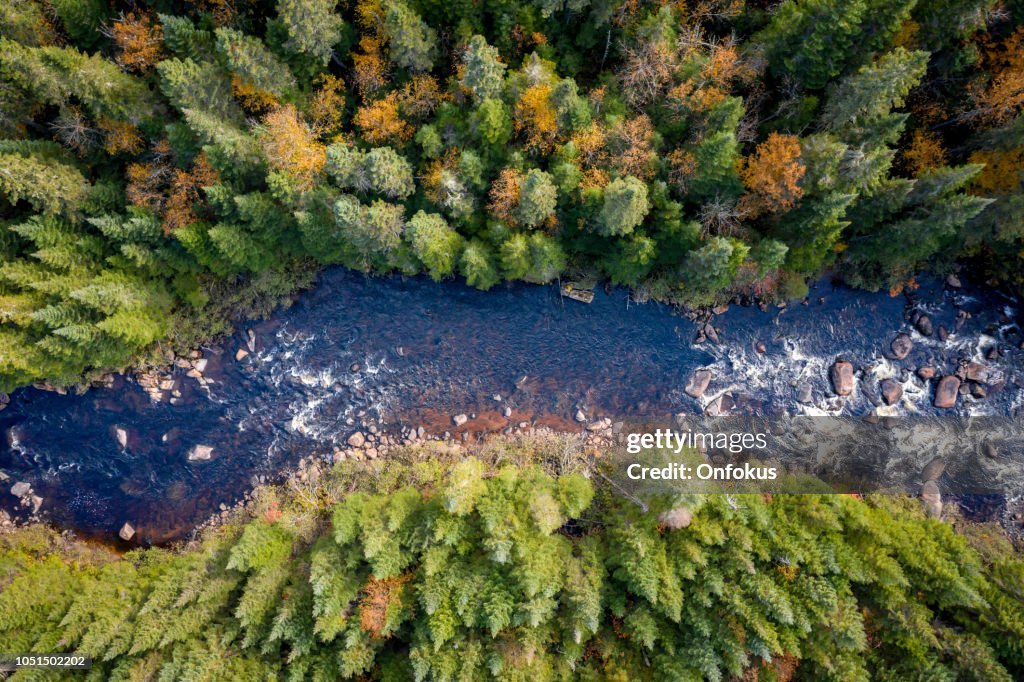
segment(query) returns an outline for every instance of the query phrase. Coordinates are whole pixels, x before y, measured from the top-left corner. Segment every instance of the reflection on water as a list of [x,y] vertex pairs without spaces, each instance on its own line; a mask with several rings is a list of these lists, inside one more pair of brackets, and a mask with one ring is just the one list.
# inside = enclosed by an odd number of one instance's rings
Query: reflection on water
[[[983,399],[961,398],[957,412],[1008,415],[1023,403],[1018,380],[1022,354],[1015,308],[994,293],[944,289],[939,282],[926,284],[917,294],[936,327],[956,328],[958,306],[972,314],[946,342],[913,332],[914,348],[904,361],[884,359],[896,331],[910,331],[905,298],[852,291],[822,283],[811,290],[810,305],[766,310],[735,306],[712,320],[722,343],[693,345],[696,325],[662,305],[630,303],[625,292],[599,293],[591,305],[561,299],[555,288],[510,284],[485,293],[456,284],[436,284],[425,279],[372,278],[338,269],[325,274],[316,289],[270,321],[253,325],[257,350],[239,362],[234,355],[247,341],[244,329],[217,349],[207,349],[209,386],[205,388],[176,368],[180,404],[154,403],[133,380],[119,378],[112,389],[95,389],[82,396],[62,396],[29,388],[16,393],[0,421],[7,438],[0,446],[0,468],[15,481],[28,481],[45,500],[43,508],[57,523],[92,532],[111,534],[129,519],[150,542],[177,536],[250,487],[253,475],[273,475],[312,453],[326,455],[366,421],[421,426],[436,434],[448,428],[455,412],[481,415],[469,425],[496,430],[529,419],[568,425],[579,408],[589,416],[655,416],[700,411],[725,392],[740,409],[767,414],[862,414],[878,402],[878,380],[891,377],[903,380],[904,396],[890,411],[931,414],[932,387],[910,373],[926,363],[953,372],[958,358],[972,358],[1000,368],[1003,380]],[[840,355],[853,362],[861,379],[852,397],[837,399],[828,388],[828,366]],[[709,366],[714,374],[706,395],[697,401],[682,391],[691,372]],[[214,447],[210,461],[188,461],[187,452],[198,443]],[[128,431],[128,447],[120,449],[115,429]],[[983,357],[996,344],[1005,351],[997,360]],[[800,390],[810,392],[810,403],[795,402]],[[8,506],[15,498],[4,492],[2,502]]]

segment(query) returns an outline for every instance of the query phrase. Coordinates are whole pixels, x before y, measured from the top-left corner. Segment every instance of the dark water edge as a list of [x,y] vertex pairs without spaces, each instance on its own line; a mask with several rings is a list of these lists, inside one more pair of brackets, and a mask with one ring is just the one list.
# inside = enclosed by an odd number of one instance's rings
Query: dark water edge
[[[312,454],[327,457],[356,430],[372,424],[424,426],[432,434],[451,429],[451,414],[475,414],[466,431],[494,431],[525,421],[575,429],[573,416],[580,408],[590,417],[655,416],[700,412],[719,395],[728,394],[739,409],[762,414],[865,414],[879,405],[878,382],[886,377],[902,380],[905,394],[899,406],[879,408],[895,414],[937,414],[931,403],[934,385],[912,375],[914,369],[931,364],[942,374],[955,371],[958,361],[971,360],[996,368],[1001,378],[984,399],[964,396],[950,414],[1013,415],[1024,405],[1024,357],[1017,301],[989,289],[954,289],[927,278],[911,298],[853,290],[821,280],[810,289],[809,304],[767,309],[734,306],[713,320],[721,343],[694,344],[697,326],[665,305],[632,303],[625,291],[600,292],[590,306],[561,298],[556,288],[510,283],[484,293],[454,282],[438,284],[424,278],[376,278],[334,268],[292,306],[267,321],[248,325],[219,347],[208,349],[205,388],[179,367],[174,374],[180,404],[154,403],[134,379],[119,376],[112,388],[65,396],[30,388],[14,393],[9,408],[0,413],[0,469],[10,477],[0,493],[0,505],[23,513],[7,490],[14,481],[27,481],[44,500],[41,512],[56,525],[110,538],[125,521],[133,523],[142,542],[161,542],[181,537],[219,508],[241,498],[256,476],[272,477]],[[854,363],[859,383],[852,397],[836,398],[828,387],[828,368],[838,356]],[[935,326],[955,330],[959,310],[971,314],[946,342],[918,334],[907,320],[911,309],[927,312]],[[696,401],[682,391],[693,370],[707,367],[715,374],[706,396]],[[886,357],[891,339],[901,330],[914,336],[914,349],[903,362]],[[186,453],[200,443],[214,447],[211,461],[189,461]],[[236,362],[236,349],[245,348],[249,329],[255,334],[256,352]],[[798,404],[795,396],[802,383],[811,386],[811,404]],[[122,450],[114,437],[118,427],[128,432],[128,446]],[[986,358],[993,347],[1002,353],[997,359]]]

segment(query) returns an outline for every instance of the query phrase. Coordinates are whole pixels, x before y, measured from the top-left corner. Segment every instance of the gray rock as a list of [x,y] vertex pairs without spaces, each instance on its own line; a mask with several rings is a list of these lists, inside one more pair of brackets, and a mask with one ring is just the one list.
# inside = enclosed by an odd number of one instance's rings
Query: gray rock
[[926,336],[931,336],[934,331],[933,323],[928,315],[922,315],[917,321],[915,325],[920,334]]
[[134,528],[130,523],[126,522],[121,528],[118,533],[120,538],[125,541],[130,541],[134,536],[136,532]]
[[349,436],[347,440],[348,446],[355,448],[361,448],[366,443],[366,439],[363,433],[358,431]]
[[452,417],[452,420],[456,427],[460,427],[467,423],[469,419],[466,414],[457,414]]
[[208,445],[198,444],[192,447],[189,451],[187,457],[188,461],[207,461],[211,459],[214,448]]
[[128,435],[127,430],[122,427],[115,427],[115,437],[118,444],[121,449],[126,449],[128,442]]
[[802,383],[797,388],[797,396],[796,398],[797,402],[804,404],[810,404],[813,400],[813,393],[811,385],[807,383]]
[[887,405],[892,405],[899,401],[903,394],[903,388],[900,383],[892,379],[886,379],[882,381],[880,386],[883,399]]
[[13,496],[21,498],[29,495],[32,491],[32,487],[29,483],[22,481],[17,482],[11,487],[10,492]]
[[203,373],[206,369],[208,365],[208,359],[204,358],[194,360],[193,366],[198,372]]
[[32,495],[30,498],[30,502],[32,509],[32,514],[37,514],[39,511],[44,501],[42,497],[38,495]]
[[935,407],[946,409],[954,407],[957,401],[961,382],[956,376],[949,375],[942,378],[937,387],[933,403]]
[[904,333],[899,333],[894,339],[891,344],[891,349],[895,357],[902,360],[909,354],[913,347],[913,343],[911,337]]
[[996,446],[992,443],[989,440],[984,443],[983,449],[985,456],[994,459],[998,457],[998,450]]
[[702,369],[694,372],[688,381],[684,389],[687,394],[694,398],[699,398],[703,396],[709,385],[712,377],[712,372],[706,369]]
[[830,380],[836,395],[843,396],[849,395],[853,392],[854,382],[853,367],[851,363],[846,361],[837,360],[830,369]]
[[502,412],[503,416],[507,418],[511,416],[512,414],[512,408],[506,405],[503,409]]
[[582,409],[578,409],[576,412],[574,417],[577,422],[582,423],[586,422],[587,419],[585,414]]
[[944,343],[948,340],[949,333],[945,325],[940,325],[937,330],[937,336],[940,341]]
[[953,288],[960,288],[962,285],[961,281],[956,274],[950,273],[946,278],[946,284]]
[[248,349],[250,353],[255,352],[256,348],[256,337],[255,332],[251,329],[246,330],[246,344]]

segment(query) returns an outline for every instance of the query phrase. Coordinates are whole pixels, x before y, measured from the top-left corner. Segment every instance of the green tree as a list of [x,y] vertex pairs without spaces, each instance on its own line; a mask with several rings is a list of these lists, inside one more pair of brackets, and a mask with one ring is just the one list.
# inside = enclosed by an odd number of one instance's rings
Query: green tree
[[215,32],[218,50],[231,72],[237,75],[244,82],[261,91],[270,93],[281,99],[290,99],[297,86],[295,78],[286,65],[267,49],[261,40],[233,29],[219,28]]
[[337,0],[277,0],[277,15],[284,25],[288,36],[283,46],[289,51],[301,55],[305,55],[324,66],[329,62],[334,47],[341,39],[341,33],[344,23],[335,10],[337,4]]
[[606,236],[625,235],[630,233],[642,223],[649,209],[646,184],[634,177],[629,176],[611,181],[604,190],[603,201],[598,220],[598,232]]
[[557,190],[549,174],[538,169],[531,169],[525,176],[520,184],[518,201],[515,211],[516,218],[525,226],[532,227],[539,225],[555,212],[557,201]]
[[449,226],[442,216],[420,210],[407,222],[406,231],[414,254],[422,262],[432,279],[439,281],[452,274],[463,247],[463,238]]
[[385,9],[384,29],[389,38],[389,55],[397,66],[414,71],[429,71],[432,67],[436,50],[437,36],[436,31],[427,24],[408,6],[400,2],[388,2]]
[[486,242],[474,239],[467,243],[460,258],[459,267],[461,274],[465,277],[468,284],[483,290],[489,289],[500,281],[500,276],[494,263],[495,259],[493,251]]
[[503,88],[506,66],[501,60],[497,49],[489,45],[484,37],[480,35],[474,35],[469,41],[463,55],[464,71],[461,84],[470,89],[477,100],[482,103],[488,100],[499,100]]
[[690,252],[683,264],[683,280],[689,289],[699,295],[713,297],[731,284],[736,273],[745,260],[750,248],[739,242],[721,237],[715,237],[710,239],[700,248]]

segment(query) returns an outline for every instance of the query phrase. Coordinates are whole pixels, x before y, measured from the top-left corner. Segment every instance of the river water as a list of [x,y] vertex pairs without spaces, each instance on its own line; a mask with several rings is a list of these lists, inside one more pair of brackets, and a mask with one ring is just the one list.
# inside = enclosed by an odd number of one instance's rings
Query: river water
[[[14,512],[18,500],[6,491],[14,481],[27,481],[44,500],[42,513],[59,525],[108,538],[129,520],[145,543],[175,539],[251,487],[253,475],[271,477],[311,455],[327,455],[367,422],[421,426],[434,435],[451,428],[451,414],[473,414],[464,431],[494,431],[523,422],[578,429],[573,418],[579,408],[590,418],[698,413],[720,394],[729,394],[739,409],[762,414],[863,414],[878,406],[878,381],[891,377],[903,379],[905,393],[899,405],[881,409],[904,414],[932,414],[933,381],[929,385],[909,373],[926,364],[951,373],[962,358],[992,366],[1001,378],[983,400],[965,395],[950,414],[1015,415],[1024,407],[1024,367],[1017,302],[988,290],[949,287],[929,279],[913,295],[914,300],[835,287],[825,280],[812,287],[809,304],[767,309],[735,306],[712,319],[721,343],[694,343],[697,325],[660,304],[635,304],[624,291],[598,292],[592,305],[560,298],[557,288],[512,284],[484,293],[456,283],[435,283],[423,278],[376,278],[336,269],[325,272],[317,286],[270,320],[245,326],[219,347],[204,349],[212,384],[205,388],[179,368],[174,373],[182,397],[177,404],[154,402],[133,379],[119,376],[112,388],[65,396],[32,388],[18,390],[0,416],[0,469],[10,477],[0,492],[0,504]],[[829,390],[828,367],[839,356],[854,362],[859,384],[851,397],[837,398]],[[935,324],[954,330],[959,309],[971,314],[946,342],[918,334],[907,319],[911,308],[927,312]],[[697,368],[710,368],[715,375],[705,396],[697,401],[682,390]],[[901,329],[913,335],[914,349],[903,362],[887,358],[890,341]],[[187,452],[198,443],[214,447],[210,461],[188,461]],[[252,330],[257,350],[241,361],[234,360]],[[796,402],[798,386],[811,385],[812,403]],[[117,427],[128,431],[128,446],[122,450],[115,437]],[[995,346],[1003,352],[997,360],[984,357]]]

